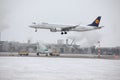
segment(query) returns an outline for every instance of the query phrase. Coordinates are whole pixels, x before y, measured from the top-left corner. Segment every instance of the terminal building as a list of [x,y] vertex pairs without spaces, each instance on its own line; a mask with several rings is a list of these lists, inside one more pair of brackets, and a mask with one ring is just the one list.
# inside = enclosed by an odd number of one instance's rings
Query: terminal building
[[[65,43],[64,45],[63,40],[58,40],[57,44],[46,44],[47,47],[52,49],[55,50],[56,50],[62,54],[72,53],[73,54],[98,54],[98,48],[94,47],[96,46],[86,47],[82,48],[84,47],[80,47],[80,45],[71,45],[67,43]],[[37,45],[36,47],[37,43],[26,43],[12,42],[4,41],[0,41],[0,52],[18,52],[22,49],[24,48],[25,49],[31,53],[36,53]],[[101,51],[100,54],[103,55],[112,55],[117,54],[115,55],[120,55],[120,47],[113,47],[109,48],[105,47],[101,47],[100,50]]]

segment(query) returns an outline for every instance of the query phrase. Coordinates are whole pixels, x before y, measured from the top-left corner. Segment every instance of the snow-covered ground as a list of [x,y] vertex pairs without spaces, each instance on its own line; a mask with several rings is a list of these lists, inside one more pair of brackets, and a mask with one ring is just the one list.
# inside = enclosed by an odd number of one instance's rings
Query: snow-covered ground
[[0,57],[0,80],[120,80],[120,60],[116,60],[98,59],[74,58],[64,58],[46,57]]

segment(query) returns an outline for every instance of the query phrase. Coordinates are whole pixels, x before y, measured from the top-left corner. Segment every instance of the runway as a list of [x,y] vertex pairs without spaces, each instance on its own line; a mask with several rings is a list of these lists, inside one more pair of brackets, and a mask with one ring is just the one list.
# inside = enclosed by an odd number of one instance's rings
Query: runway
[[82,54],[68,53],[60,53],[60,55],[58,56],[46,56],[45,54],[41,54],[38,56],[35,54],[37,53],[29,53],[29,55],[27,56],[21,56],[17,54],[19,53],[15,52],[0,52],[0,57],[6,56],[9,57],[14,56],[12,57],[47,57],[51,58],[49,57],[63,58],[87,58],[100,59],[120,59],[120,56],[112,55],[101,55],[99,58],[97,54]]
[[0,80],[107,80],[120,80],[119,73],[120,75],[120,60],[116,60],[102,59],[78,58],[63,58],[57,57],[59,58],[51,57],[52,58],[46,57],[23,57],[11,56],[9,57],[4,56],[0,57]]

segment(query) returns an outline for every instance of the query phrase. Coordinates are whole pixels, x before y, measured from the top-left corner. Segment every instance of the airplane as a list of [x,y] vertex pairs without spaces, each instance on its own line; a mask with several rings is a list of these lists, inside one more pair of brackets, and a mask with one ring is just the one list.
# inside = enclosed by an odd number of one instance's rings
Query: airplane
[[63,34],[67,34],[68,31],[75,31],[79,32],[88,31],[99,29],[100,29],[105,26],[99,26],[100,20],[101,20],[101,16],[98,16],[91,24],[85,25],[64,25],[52,24],[44,23],[38,24],[34,23],[28,27],[36,29],[35,30],[36,33],[37,31],[37,29],[48,29],[52,32],[61,32],[62,36]]

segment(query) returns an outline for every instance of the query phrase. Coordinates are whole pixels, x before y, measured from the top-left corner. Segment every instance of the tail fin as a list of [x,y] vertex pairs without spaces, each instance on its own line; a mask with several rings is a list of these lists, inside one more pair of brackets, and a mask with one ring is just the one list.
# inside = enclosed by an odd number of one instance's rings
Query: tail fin
[[98,16],[92,23],[87,26],[94,26],[98,27],[101,19],[101,16]]

